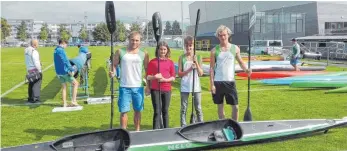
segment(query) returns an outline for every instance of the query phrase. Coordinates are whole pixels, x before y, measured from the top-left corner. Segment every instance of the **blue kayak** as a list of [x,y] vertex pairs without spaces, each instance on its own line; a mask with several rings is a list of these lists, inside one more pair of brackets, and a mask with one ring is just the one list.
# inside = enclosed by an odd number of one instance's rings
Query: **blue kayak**
[[270,79],[260,80],[261,83],[267,84],[284,85],[288,85],[294,82],[303,81],[344,81],[346,80],[347,82],[347,76],[341,76],[323,75],[317,75],[313,76],[300,76],[284,78],[274,79]]

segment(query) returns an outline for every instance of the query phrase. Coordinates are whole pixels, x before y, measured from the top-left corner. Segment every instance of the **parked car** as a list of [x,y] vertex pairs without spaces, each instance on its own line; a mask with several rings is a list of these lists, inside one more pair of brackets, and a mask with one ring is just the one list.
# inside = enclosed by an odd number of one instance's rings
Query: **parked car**
[[283,45],[282,40],[255,40],[252,45],[251,49],[251,53],[253,54],[260,55],[275,55],[282,54],[283,50]]

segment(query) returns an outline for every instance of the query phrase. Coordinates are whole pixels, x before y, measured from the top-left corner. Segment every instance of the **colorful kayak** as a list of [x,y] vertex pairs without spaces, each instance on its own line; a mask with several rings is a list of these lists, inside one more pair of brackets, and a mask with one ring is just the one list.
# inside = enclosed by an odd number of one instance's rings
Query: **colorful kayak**
[[331,90],[330,90],[324,93],[347,93],[347,86],[345,87],[335,89]]
[[260,80],[260,82],[265,84],[282,85],[288,85],[294,82],[301,81],[347,81],[347,76],[310,76],[299,76],[295,77],[291,77],[275,79],[268,79]]
[[[294,71],[294,68],[290,65],[252,65],[251,68],[253,72],[257,72],[274,71]],[[326,69],[326,67],[324,66],[299,66],[300,70],[303,71],[322,71]],[[208,64],[203,64],[202,67],[204,76],[208,76],[210,73],[210,65]],[[239,65],[235,65],[235,73],[243,72],[243,70]],[[179,64],[175,63],[175,71],[177,75],[178,73],[178,65]],[[247,66],[248,68],[248,65]]]
[[[251,77],[251,79],[269,79],[278,78],[289,77],[296,76],[309,75],[320,74],[324,74],[328,72],[320,71],[270,71],[268,72],[252,72]],[[243,77],[247,77],[248,76],[247,73],[243,72],[239,72],[241,73],[237,73],[237,76]]]
[[347,85],[347,81],[301,81],[299,82],[294,82],[290,84],[290,87],[301,88],[335,88],[346,87]]
[[230,119],[203,122],[189,125],[185,127],[135,132],[127,132],[121,129],[116,129],[100,131],[69,136],[63,138],[56,141],[5,148],[1,151],[50,151],[61,150],[68,151],[72,150],[95,151],[126,151],[158,151],[181,150],[201,150],[252,144],[253,143],[268,142],[276,140],[284,140],[292,138],[298,138],[298,136],[309,136],[306,134],[313,134],[319,132],[327,133],[329,129],[342,126],[347,125],[347,119],[342,119],[318,119],[296,120],[259,121],[247,122],[236,122]]

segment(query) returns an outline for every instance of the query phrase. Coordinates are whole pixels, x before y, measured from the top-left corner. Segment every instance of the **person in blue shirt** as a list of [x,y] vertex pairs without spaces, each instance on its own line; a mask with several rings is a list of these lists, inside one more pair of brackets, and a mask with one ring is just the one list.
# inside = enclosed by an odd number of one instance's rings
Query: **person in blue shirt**
[[[76,100],[77,92],[77,91],[79,84],[75,78],[73,77],[74,73],[78,70],[71,65],[69,60],[64,49],[67,47],[67,41],[63,40],[59,40],[59,45],[55,48],[54,53],[54,64],[56,73],[61,83],[62,87],[62,91],[63,107],[67,107],[78,106],[78,104]],[[71,83],[73,86],[73,91],[71,105],[67,105],[66,99],[66,95],[67,83]]]
[[77,67],[77,72],[73,75],[76,80],[79,74],[80,76],[80,85],[83,85],[84,81],[86,77],[86,75],[90,66],[90,62],[91,56],[90,52],[89,52],[87,47],[83,46],[79,45],[78,44],[79,52],[78,56],[70,60],[71,65]]

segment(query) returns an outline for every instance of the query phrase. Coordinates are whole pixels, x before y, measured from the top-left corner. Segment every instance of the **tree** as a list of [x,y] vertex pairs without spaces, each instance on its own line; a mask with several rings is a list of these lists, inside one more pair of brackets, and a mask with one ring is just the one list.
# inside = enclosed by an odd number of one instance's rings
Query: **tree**
[[88,39],[88,35],[87,31],[85,27],[82,27],[79,32],[79,38],[83,40],[84,41],[86,41]]
[[117,29],[116,33],[117,35],[116,34],[117,38],[116,36],[117,41],[119,41],[124,42],[126,39],[126,33],[127,33],[124,23],[119,20],[117,20],[116,23],[117,28],[116,31]]
[[182,31],[180,27],[179,22],[176,20],[175,20],[172,25],[172,35],[182,35]]
[[39,34],[39,38],[44,41],[48,39],[49,29],[48,30],[48,26],[46,23],[42,25],[41,30]]
[[68,41],[69,40],[71,36],[70,32],[66,29],[66,25],[64,24],[60,24],[59,27],[59,31],[58,31],[60,39]]
[[166,25],[164,31],[164,35],[172,35],[172,29],[171,24],[168,20],[166,23]]
[[140,32],[141,34],[141,29],[140,24],[136,23],[138,22],[133,22],[131,25],[130,30],[131,32],[136,31]]
[[28,33],[26,31],[27,26],[25,22],[23,20],[20,25],[17,27],[17,32],[18,30],[17,35],[17,39],[19,39],[21,41],[25,41],[27,39],[28,35]]
[[101,41],[103,42],[110,41],[111,37],[107,27],[106,23],[100,23],[102,24],[98,24],[94,29],[92,33],[94,40]]
[[[153,35],[154,37],[153,25],[151,20],[147,25],[148,25],[148,39],[152,39]],[[143,32],[143,35],[146,36],[147,36],[147,26],[146,26]]]
[[6,37],[10,36],[11,28],[12,27],[8,24],[6,19],[2,18],[1,19],[1,39],[2,41],[6,39]]

